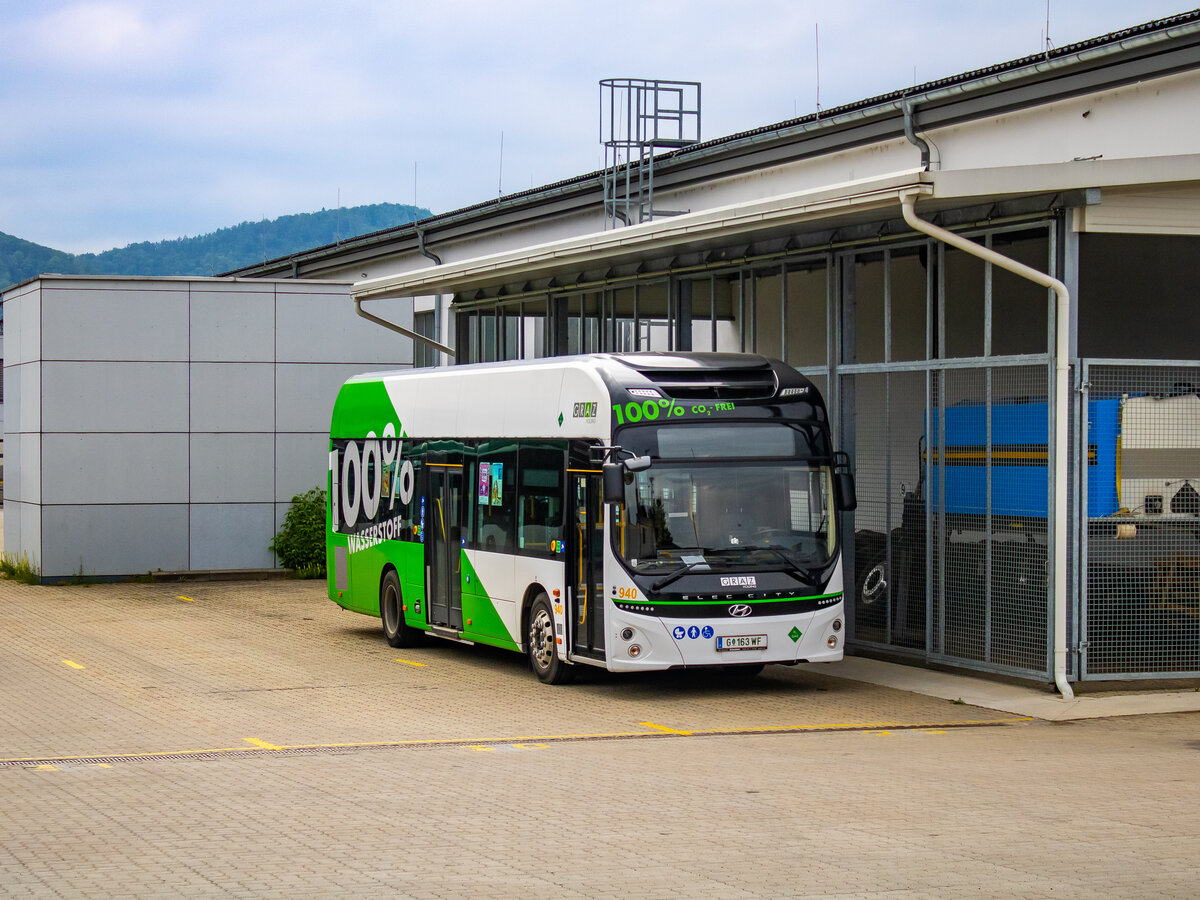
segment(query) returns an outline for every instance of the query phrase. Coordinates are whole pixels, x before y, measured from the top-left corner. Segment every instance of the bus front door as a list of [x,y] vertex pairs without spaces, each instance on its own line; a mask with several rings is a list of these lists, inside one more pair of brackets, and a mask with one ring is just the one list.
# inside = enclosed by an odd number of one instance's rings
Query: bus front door
[[428,621],[432,627],[462,632],[461,568],[462,547],[460,518],[463,474],[461,465],[436,460],[428,462],[427,521],[425,528],[425,553]]
[[574,653],[603,659],[605,643],[603,581],[603,533],[604,509],[601,474],[591,472],[572,472],[571,477],[571,492],[573,516],[571,522],[571,546],[569,550],[569,582],[572,586]]

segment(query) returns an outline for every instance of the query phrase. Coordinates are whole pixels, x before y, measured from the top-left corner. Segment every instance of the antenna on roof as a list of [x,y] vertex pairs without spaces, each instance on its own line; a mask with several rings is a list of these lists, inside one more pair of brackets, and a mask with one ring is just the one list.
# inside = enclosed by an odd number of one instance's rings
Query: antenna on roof
[[502,186],[503,164],[504,140],[504,133],[502,129],[500,136],[500,149],[499,164],[498,187],[498,197],[503,195]]
[[818,118],[820,111],[820,84],[819,61],[819,23],[814,23],[815,33],[816,87],[816,111]]
[[1052,42],[1050,36],[1050,14],[1051,0],[1047,0],[1046,5],[1046,14],[1044,38],[1045,37],[1044,52],[1047,59],[1052,48]]

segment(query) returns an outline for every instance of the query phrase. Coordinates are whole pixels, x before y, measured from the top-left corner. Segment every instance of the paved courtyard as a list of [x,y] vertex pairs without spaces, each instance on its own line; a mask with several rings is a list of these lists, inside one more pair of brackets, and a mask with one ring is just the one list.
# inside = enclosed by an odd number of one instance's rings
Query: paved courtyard
[[804,670],[773,667],[749,683],[697,672],[623,676],[588,670],[575,686],[544,687],[514,653],[442,643],[399,652],[382,641],[377,621],[342,611],[325,599],[322,583],[292,581],[31,587],[0,580],[0,798],[0,894],[18,897],[220,896],[335,897],[356,894],[415,897],[1085,897],[1195,897],[1200,891],[1194,856],[1200,837],[1200,717],[1194,713],[1052,723]]

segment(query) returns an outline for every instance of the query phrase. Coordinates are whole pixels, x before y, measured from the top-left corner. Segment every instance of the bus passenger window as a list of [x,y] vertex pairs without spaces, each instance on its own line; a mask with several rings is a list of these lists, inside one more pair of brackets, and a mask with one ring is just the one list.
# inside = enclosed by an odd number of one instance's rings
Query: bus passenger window
[[535,553],[554,553],[562,538],[563,487],[562,483],[563,455],[561,451],[525,448],[521,452],[521,495],[518,513],[519,549]]
[[488,455],[480,460],[476,469],[476,482],[475,505],[478,515],[478,545],[482,550],[497,551],[513,551],[515,543],[513,539],[516,497],[515,451]]

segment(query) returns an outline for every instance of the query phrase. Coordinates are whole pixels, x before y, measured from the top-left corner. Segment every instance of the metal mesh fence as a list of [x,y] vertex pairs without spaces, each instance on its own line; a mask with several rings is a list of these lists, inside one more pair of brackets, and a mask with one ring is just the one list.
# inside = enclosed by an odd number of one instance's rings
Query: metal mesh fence
[[856,431],[855,460],[859,505],[855,515],[854,576],[851,609],[858,641],[922,650],[927,646],[926,618],[924,515],[916,494],[921,465],[922,431],[926,402],[926,372],[920,371],[864,374],[853,377]]
[[1040,364],[861,373],[842,377],[843,410],[854,413],[854,454],[860,504],[855,516],[852,607],[853,637],[857,643],[921,652],[928,657],[995,671],[1042,675],[1050,669],[1047,543],[1049,410],[1047,404],[1048,369]]
[[1083,486],[1087,526],[1081,530],[1082,556],[1081,676],[1086,679],[1200,675],[1200,364],[1118,365],[1084,363],[1087,465]]

